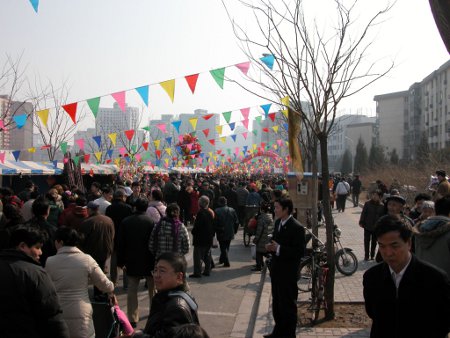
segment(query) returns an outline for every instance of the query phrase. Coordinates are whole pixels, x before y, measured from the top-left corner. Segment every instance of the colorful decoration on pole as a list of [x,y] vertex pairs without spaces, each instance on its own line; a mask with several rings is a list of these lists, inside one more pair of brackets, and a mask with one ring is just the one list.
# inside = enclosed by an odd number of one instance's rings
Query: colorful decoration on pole
[[180,136],[180,141],[176,144],[176,148],[183,158],[183,159],[187,160],[199,157],[200,153],[202,152],[202,148],[200,143],[198,142],[198,138],[194,136],[191,134],[186,134],[181,137]]

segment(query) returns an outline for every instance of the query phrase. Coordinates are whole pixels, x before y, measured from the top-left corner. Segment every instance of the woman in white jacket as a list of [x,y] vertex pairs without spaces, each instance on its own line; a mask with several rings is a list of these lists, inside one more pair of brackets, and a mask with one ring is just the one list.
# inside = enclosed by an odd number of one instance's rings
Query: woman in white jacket
[[69,328],[71,338],[88,338],[95,337],[94,326],[92,316],[93,311],[88,294],[88,283],[92,282],[97,288],[106,293],[112,293],[114,289],[114,284],[108,279],[94,259],[89,255],[85,254],[76,247],[80,240],[80,236],[76,230],[65,227],[61,227],[56,231],[55,238],[55,243],[57,250],[57,255],[48,258],[45,268],[50,276],[55,286],[63,311],[63,316]]

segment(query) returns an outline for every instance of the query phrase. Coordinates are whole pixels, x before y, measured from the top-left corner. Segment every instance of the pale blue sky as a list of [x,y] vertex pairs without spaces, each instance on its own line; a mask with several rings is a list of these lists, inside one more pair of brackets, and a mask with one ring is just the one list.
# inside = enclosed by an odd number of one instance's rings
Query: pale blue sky
[[[150,87],[150,116],[168,113],[188,113],[197,108],[204,108],[216,113],[263,104],[267,101],[246,94],[230,83],[226,83],[224,90],[219,89],[207,72],[212,69],[247,61],[239,49],[224,9],[220,0],[40,0],[39,14],[34,12],[28,0],[0,0],[1,65],[6,52],[15,57],[23,52],[23,64],[27,66],[27,75],[32,79],[37,73],[44,79],[49,79],[56,85],[66,79],[70,85],[69,102],[80,101],[114,92],[201,72],[196,92],[193,96],[185,83],[177,82],[174,105],[160,87]],[[352,107],[353,114],[360,107],[375,110],[374,95],[395,91],[405,90],[414,82],[419,81],[449,59],[448,55],[437,31],[427,0],[398,0],[377,39],[378,48],[372,51],[374,59],[385,57],[395,58],[397,66],[387,77],[344,104],[342,108]],[[130,94],[127,101],[132,105],[142,105],[136,94]],[[369,10],[373,7],[374,0],[360,0]],[[101,106],[112,106],[112,99],[102,99]],[[308,2],[320,5],[321,0],[306,0]],[[376,0],[378,5],[386,0]]]

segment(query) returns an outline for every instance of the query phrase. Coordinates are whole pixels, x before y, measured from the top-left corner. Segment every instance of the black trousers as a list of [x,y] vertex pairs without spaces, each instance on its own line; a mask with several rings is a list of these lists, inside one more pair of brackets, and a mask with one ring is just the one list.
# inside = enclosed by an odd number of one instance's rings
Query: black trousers
[[290,278],[293,280],[288,280],[288,278],[277,278],[276,281],[272,280],[272,308],[275,326],[272,332],[274,336],[287,337],[296,337],[297,315],[297,308],[298,290],[295,278]]
[[228,265],[230,264],[228,256],[228,252],[230,247],[231,240],[219,240],[220,252],[219,263],[224,263],[222,264]]
[[369,251],[370,253],[370,258],[374,258],[376,249],[377,241],[376,237],[373,232],[368,230],[364,229],[364,245],[365,259],[369,259]]

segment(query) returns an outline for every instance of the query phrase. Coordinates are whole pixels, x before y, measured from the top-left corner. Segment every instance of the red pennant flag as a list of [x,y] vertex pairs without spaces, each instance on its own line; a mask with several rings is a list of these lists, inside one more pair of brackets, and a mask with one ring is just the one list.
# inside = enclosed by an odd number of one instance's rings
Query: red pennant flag
[[128,140],[131,141],[132,137],[133,138],[135,131],[133,130],[128,130],[124,131],[124,132]]
[[206,138],[207,136],[208,138],[209,132],[209,127],[208,129],[204,129],[203,132]]
[[146,151],[148,150],[149,142],[143,142],[142,145]]
[[208,141],[213,145],[215,145],[215,139],[211,139],[209,140]]
[[51,147],[51,145],[45,145],[40,148],[42,150],[50,149]]
[[221,148],[220,150],[219,148],[216,152],[219,154],[223,153],[222,152]]
[[90,154],[85,154],[84,157],[84,161],[85,163],[89,163],[90,158]]
[[67,113],[71,118],[74,124],[75,122],[76,124],[76,118],[77,106],[77,102],[61,106]]
[[268,117],[272,120],[273,123],[275,119],[275,113],[271,113],[269,115],[268,113]]
[[92,168],[91,168],[89,172],[89,174],[92,178],[94,176],[94,172]]
[[108,164],[112,162],[112,160],[111,159],[107,159],[106,162],[106,164]]
[[262,128],[263,132],[267,132],[268,133],[269,132],[269,128]]
[[158,159],[161,157],[161,150],[156,150],[155,153]]
[[205,120],[209,120],[212,116],[213,118],[214,114],[210,114],[203,116],[204,121]]
[[194,94],[195,89],[199,74],[192,74],[194,75],[185,76],[185,78],[190,88],[192,93]]

